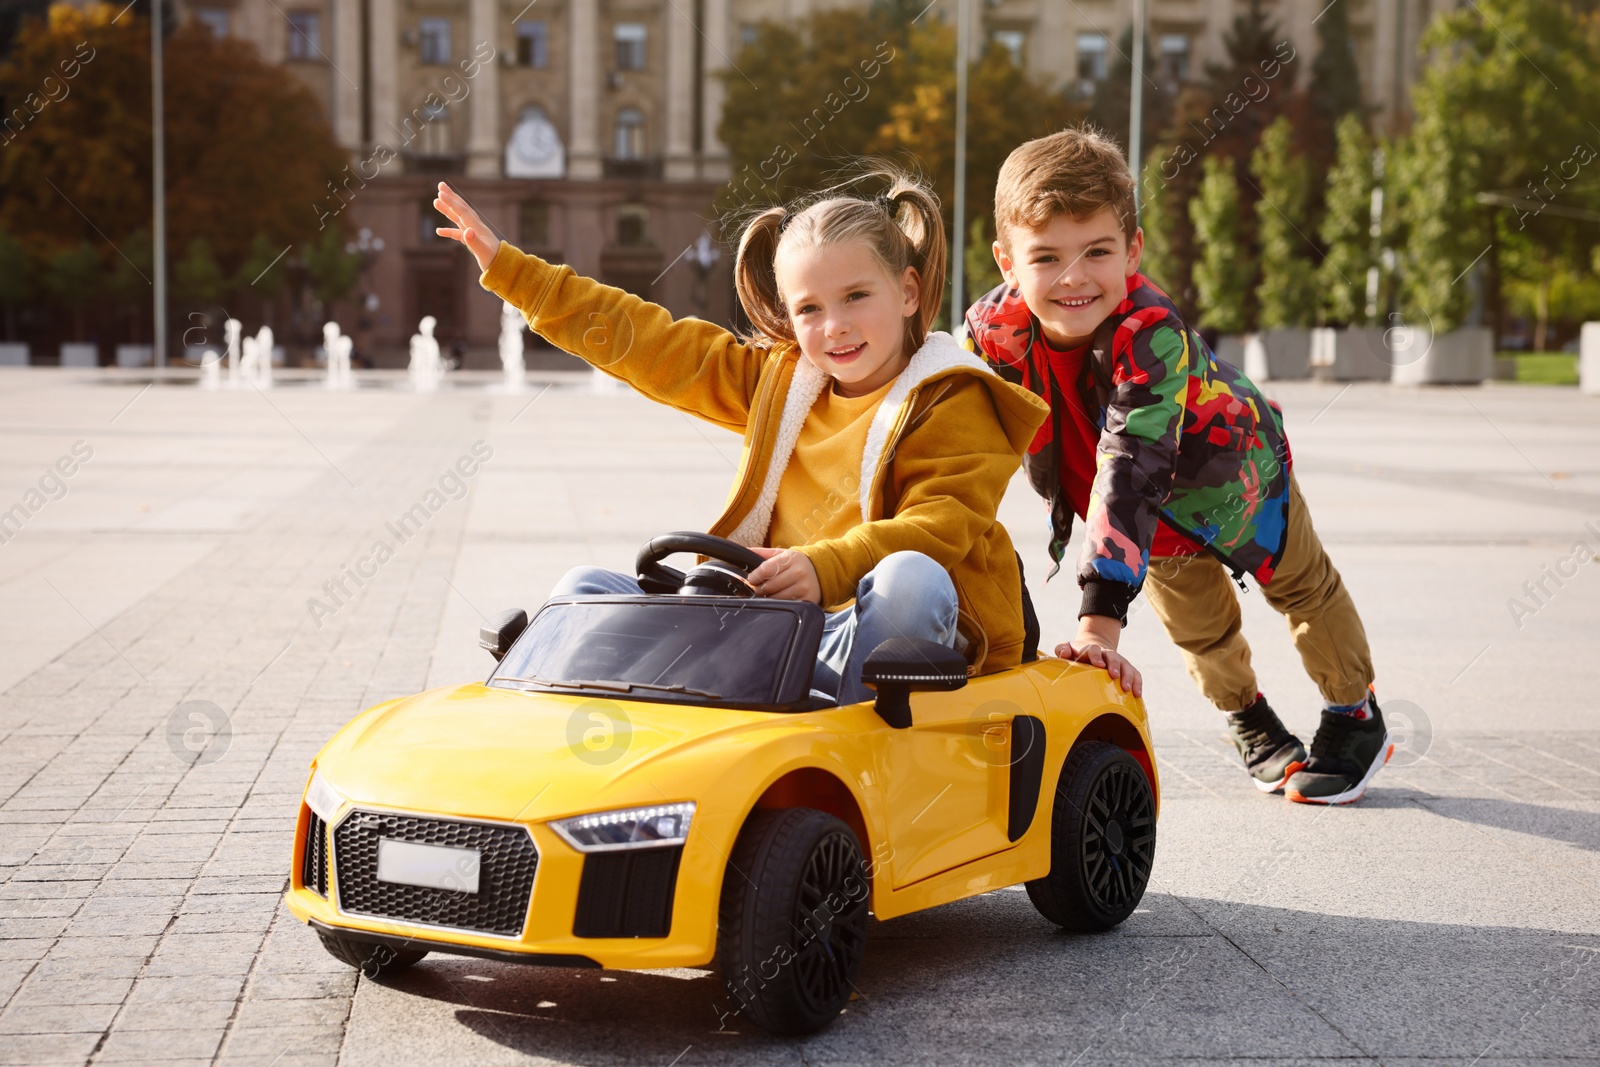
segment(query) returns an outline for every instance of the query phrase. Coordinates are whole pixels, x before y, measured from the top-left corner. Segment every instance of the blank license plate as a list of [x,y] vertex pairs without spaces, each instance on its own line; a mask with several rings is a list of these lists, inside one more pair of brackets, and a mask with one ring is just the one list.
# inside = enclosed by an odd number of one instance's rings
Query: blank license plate
[[386,882],[475,894],[479,892],[480,851],[381,838],[378,843],[377,879]]

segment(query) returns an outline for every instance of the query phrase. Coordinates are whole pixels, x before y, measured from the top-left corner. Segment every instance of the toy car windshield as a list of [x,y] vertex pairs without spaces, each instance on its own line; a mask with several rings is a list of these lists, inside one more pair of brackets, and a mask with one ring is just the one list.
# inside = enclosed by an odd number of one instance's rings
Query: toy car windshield
[[611,597],[556,598],[544,606],[509,650],[487,684],[493,686],[597,694],[632,699],[785,710],[806,700],[806,690],[795,692],[794,665],[811,666],[821,626],[795,603],[703,597]]

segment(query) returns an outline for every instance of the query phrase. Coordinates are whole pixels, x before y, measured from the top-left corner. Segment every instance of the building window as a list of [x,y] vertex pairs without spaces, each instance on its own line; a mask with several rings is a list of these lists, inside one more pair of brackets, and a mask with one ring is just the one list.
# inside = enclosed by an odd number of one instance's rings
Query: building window
[[1023,67],[1023,52],[1026,38],[1025,31],[1011,29],[993,31],[993,40],[1009,53],[1013,65],[1019,68]]
[[645,158],[645,140],[644,117],[640,110],[628,106],[617,113],[616,121],[614,158],[621,160],[635,160]]
[[633,247],[649,244],[648,228],[649,210],[646,205],[626,205],[619,209],[617,225],[617,241],[620,246]]
[[420,202],[420,239],[423,244],[429,244],[445,240],[436,233],[436,229],[442,227],[453,227],[454,223],[441,213],[434,207],[432,198],[427,198]]
[[1107,37],[1098,33],[1080,33],[1077,37],[1077,66],[1078,92],[1080,96],[1092,96],[1100,82],[1104,81],[1108,74]]
[[450,119],[448,107],[441,102],[433,107],[425,103],[416,111],[424,120],[419,133],[417,155],[438,156],[449,154],[451,150]]
[[211,32],[214,37],[220,39],[228,37],[231,31],[231,15],[228,9],[204,7],[193,10],[194,17],[199,24]]
[[519,66],[542,69],[548,67],[548,24],[542,20],[518,22],[516,27],[517,37],[517,62]]
[[288,13],[289,30],[288,43],[288,59],[293,60],[309,60],[321,58],[320,29],[320,17],[317,12],[307,11],[293,11]]
[[419,59],[421,63],[442,65],[451,63],[451,22],[445,18],[423,18],[420,23],[419,34]]
[[550,243],[550,207],[547,202],[536,200],[526,200],[519,205],[519,243],[522,248],[541,248],[548,247]]
[[647,30],[643,23],[619,23],[614,28],[615,58],[617,69],[622,70],[644,70],[646,65],[646,52]]
[[1190,66],[1190,43],[1188,37],[1180,34],[1162,34],[1159,40],[1161,80],[1169,86],[1176,86],[1188,80]]

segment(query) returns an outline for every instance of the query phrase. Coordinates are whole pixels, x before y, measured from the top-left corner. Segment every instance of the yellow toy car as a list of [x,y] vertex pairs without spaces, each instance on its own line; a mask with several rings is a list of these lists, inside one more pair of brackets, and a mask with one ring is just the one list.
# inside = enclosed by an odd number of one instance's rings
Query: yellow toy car
[[[735,1010],[776,1034],[802,1034],[826,1026],[849,1000],[862,963],[869,911],[883,920],[1021,883],[1042,915],[1069,930],[1107,930],[1131,914],[1146,888],[1154,852],[1158,788],[1143,706],[1097,669],[1051,657],[969,680],[965,657],[941,644],[897,638],[877,647],[863,669],[876,701],[829,707],[809,690],[824,614],[815,604],[752,597],[742,578],[762,560],[745,548],[704,534],[666,534],[645,544],[638,562],[644,595],[554,597],[533,616],[511,611],[482,630],[482,642],[499,662],[486,682],[435,690],[375,706],[346,725],[316,756],[300,813],[287,904],[334,955],[373,977],[410,966],[432,951],[535,964],[638,969],[719,965]],[[678,550],[710,557],[684,574],[661,562]]]

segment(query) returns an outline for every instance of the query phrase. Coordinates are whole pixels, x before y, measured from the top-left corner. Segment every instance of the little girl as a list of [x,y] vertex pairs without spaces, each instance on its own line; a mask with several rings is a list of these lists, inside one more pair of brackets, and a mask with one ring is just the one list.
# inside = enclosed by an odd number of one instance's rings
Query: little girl
[[[753,218],[740,239],[735,270],[737,295],[756,332],[746,340],[701,319],[674,321],[667,310],[491,239],[491,230],[463,199],[442,182],[435,206],[456,225],[437,232],[466,244],[481,265],[483,287],[523,311],[532,330],[651,398],[744,435],[743,462],[725,511],[708,532],[750,547],[766,561],[748,577],[758,596],[811,601],[829,609],[812,688],[842,704],[871,699],[860,678],[864,658],[882,641],[899,635],[933,640],[963,651],[977,672],[991,672],[1022,661],[1025,634],[1020,567],[1008,534],[996,520],[997,507],[1048,409],[1031,391],[1006,383],[946,333],[928,331],[945,287],[946,248],[938,201],[931,191],[904,175],[881,167],[864,176],[888,180],[889,192],[877,199],[825,195],[796,210],[774,207]],[[577,568],[551,594],[640,593],[635,577],[597,568]]]

